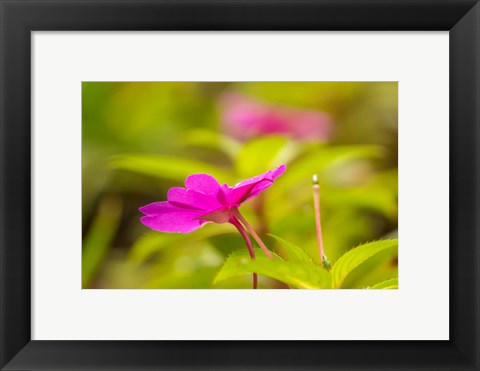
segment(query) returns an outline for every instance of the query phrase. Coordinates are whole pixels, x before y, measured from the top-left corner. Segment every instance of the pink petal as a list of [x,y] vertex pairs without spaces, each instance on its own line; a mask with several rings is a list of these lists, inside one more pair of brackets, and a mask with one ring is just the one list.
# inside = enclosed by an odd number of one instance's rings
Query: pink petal
[[286,169],[286,165],[283,164],[272,170],[268,171],[263,174],[256,176],[241,182],[230,188],[229,193],[227,198],[232,205],[236,205],[241,203],[248,199],[257,195],[272,185],[275,179],[282,175]]
[[219,209],[217,210],[212,212],[204,215],[200,218],[203,220],[211,221],[219,224],[229,222],[232,216],[231,212],[227,209]]
[[332,127],[330,118],[327,114],[317,111],[268,104],[260,101],[255,100],[241,94],[229,92],[223,95],[221,101],[222,117],[222,121],[227,133],[239,139],[244,140],[260,135],[269,134],[281,134],[296,138],[310,140],[327,140],[331,135],[331,129]]
[[247,139],[260,133],[259,124],[261,123],[264,110],[261,105],[248,99],[243,95],[235,93],[228,93],[223,96],[221,103],[222,111],[222,121],[228,134],[240,139]]
[[139,211],[146,215],[157,215],[162,213],[166,211],[166,210],[170,210],[170,206],[168,202],[164,201],[165,202],[157,202],[151,203],[145,206],[139,207]]
[[220,188],[218,181],[212,176],[208,174],[192,174],[186,178],[185,184],[186,188],[207,194],[216,196],[217,193]]
[[147,215],[140,218],[140,221],[146,226],[154,230],[163,232],[184,233],[188,233],[197,229],[208,221],[198,219],[201,215],[205,214],[205,210],[195,210],[197,209],[184,208],[172,205],[168,202],[156,202],[140,208],[139,211]]
[[293,134],[289,128],[289,123],[288,119],[280,114],[280,112],[276,112],[273,110],[265,112],[258,124],[261,133],[266,134],[288,134],[286,135]]
[[291,130],[295,135],[296,138],[304,139],[308,140],[317,139],[325,140],[331,137],[332,125],[330,117],[324,113],[312,111],[305,111],[292,115],[290,123]]
[[257,183],[260,181],[264,180],[268,180],[272,181],[280,176],[284,173],[286,169],[286,166],[287,165],[283,164],[272,170],[270,170],[260,175],[258,175],[240,182],[233,186],[232,188],[236,188],[245,186],[246,185]]
[[208,211],[216,209],[222,206],[217,200],[216,196],[210,194],[202,193],[192,189],[188,189],[176,187],[174,187],[168,190],[168,201],[179,206],[186,206],[197,209],[208,210]]

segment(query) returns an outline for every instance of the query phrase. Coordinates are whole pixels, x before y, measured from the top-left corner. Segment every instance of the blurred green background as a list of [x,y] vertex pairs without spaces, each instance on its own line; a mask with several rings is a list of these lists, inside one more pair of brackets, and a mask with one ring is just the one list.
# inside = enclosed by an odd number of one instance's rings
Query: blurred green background
[[[269,248],[276,249],[275,241],[268,233],[277,235],[302,247],[314,260],[318,260],[311,178],[315,172],[320,178],[322,224],[325,252],[331,262],[350,249],[364,242],[397,236],[398,181],[397,156],[398,91],[396,82],[303,82],[299,83],[263,82],[188,83],[180,82],[83,82],[82,87],[82,197],[83,215],[82,288],[251,288],[251,275],[235,277],[213,284],[214,278],[231,252],[246,247],[235,228],[228,224],[209,224],[189,234],[170,234],[151,231],[140,223],[138,208],[152,202],[166,200],[166,191],[173,186],[182,186],[187,174],[209,172],[222,183],[234,184],[250,176],[259,174],[281,163],[287,163],[287,172],[264,194],[245,203],[241,208],[243,214],[260,234]],[[265,110],[287,116],[292,122],[304,112],[325,115],[330,133],[323,137],[299,138],[294,128],[277,133],[260,132],[248,138],[236,137],[225,123],[230,107],[225,103],[232,94],[244,100],[244,109]],[[343,288],[364,288],[397,275],[397,251],[389,250],[362,264],[349,275],[343,284]],[[286,288],[284,283],[260,275],[259,288]]]

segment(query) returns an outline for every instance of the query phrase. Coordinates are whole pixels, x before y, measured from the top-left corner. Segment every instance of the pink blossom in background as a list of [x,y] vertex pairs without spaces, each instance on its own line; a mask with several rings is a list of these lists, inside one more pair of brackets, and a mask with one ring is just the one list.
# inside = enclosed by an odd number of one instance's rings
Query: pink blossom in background
[[224,95],[221,100],[222,122],[226,133],[240,140],[245,140],[259,135],[278,134],[283,134],[298,139],[327,141],[331,135],[332,127],[330,116],[324,113],[317,111],[265,104],[238,93],[229,93]]

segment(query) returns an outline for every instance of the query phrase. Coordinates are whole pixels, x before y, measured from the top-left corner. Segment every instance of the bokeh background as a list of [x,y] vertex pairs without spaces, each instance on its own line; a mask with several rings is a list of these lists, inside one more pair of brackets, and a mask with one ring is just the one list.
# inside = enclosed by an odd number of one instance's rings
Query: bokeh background
[[[165,200],[167,190],[173,186],[182,186],[187,175],[194,173],[211,173],[222,183],[234,184],[241,180],[268,170],[281,163],[287,163],[287,172],[264,194],[245,203],[241,208],[243,214],[260,234],[269,248],[275,249],[275,240],[267,235],[273,233],[302,247],[314,260],[318,260],[311,177],[318,173],[321,189],[321,211],[325,252],[332,263],[343,253],[364,242],[397,236],[398,194],[398,91],[396,82],[233,82],[217,83],[195,82],[83,82],[82,87],[82,189],[83,216],[82,288],[251,288],[251,275],[231,278],[213,285],[214,278],[230,252],[246,247],[235,228],[229,224],[209,224],[190,234],[170,234],[151,231],[140,223],[138,208],[152,202]],[[363,264],[346,278],[343,288],[364,288],[397,275],[398,267],[397,251],[388,251]],[[259,288],[286,288],[281,282],[260,275]]]

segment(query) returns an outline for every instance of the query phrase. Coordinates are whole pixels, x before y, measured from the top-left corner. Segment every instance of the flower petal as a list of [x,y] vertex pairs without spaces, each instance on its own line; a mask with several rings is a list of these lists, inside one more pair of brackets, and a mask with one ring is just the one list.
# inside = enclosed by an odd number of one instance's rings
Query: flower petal
[[140,208],[139,211],[147,215],[140,218],[140,221],[146,226],[154,230],[163,232],[186,233],[192,232],[200,227],[209,221],[197,219],[202,215],[205,214],[205,210],[200,210],[188,208],[184,208],[172,205],[168,202],[156,202]]
[[216,194],[220,188],[218,181],[212,176],[208,174],[192,174],[186,178],[185,183],[186,188],[207,194],[216,196]]
[[272,170],[267,171],[263,174],[256,176],[241,182],[230,188],[228,198],[229,202],[233,205],[237,205],[252,197],[257,195],[272,185],[275,179],[282,175],[286,169],[286,165],[283,164]]
[[166,209],[167,211],[170,207],[169,203],[165,201],[163,202],[157,202],[151,203],[145,206],[140,207],[139,210],[142,213],[146,215],[155,215],[162,214]]
[[333,129],[330,117],[326,114],[319,112],[309,111],[305,111],[294,116],[289,123],[290,130],[295,133],[296,138],[309,140],[316,139],[325,141],[324,140],[330,139]]
[[264,134],[281,134],[296,138],[308,140],[327,140],[331,135],[332,124],[329,116],[322,112],[311,110],[300,109],[283,106],[273,105],[252,99],[239,93],[230,92],[223,95],[221,99],[222,122],[227,133],[241,140],[244,140]]
[[188,189],[175,187],[169,189],[167,198],[169,202],[178,206],[186,206],[192,208],[210,211],[218,208],[222,206],[217,200],[217,197],[210,194],[203,193],[192,189]]

